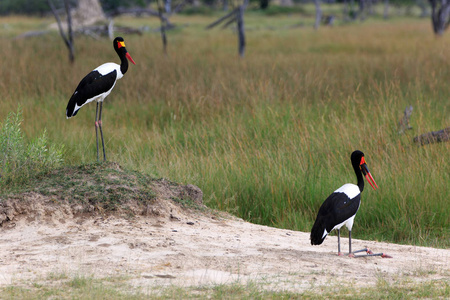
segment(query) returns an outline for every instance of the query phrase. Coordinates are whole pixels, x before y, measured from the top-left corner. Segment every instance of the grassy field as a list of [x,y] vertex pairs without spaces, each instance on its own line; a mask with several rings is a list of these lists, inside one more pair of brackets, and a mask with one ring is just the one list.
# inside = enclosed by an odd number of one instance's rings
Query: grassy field
[[[204,191],[204,201],[208,206],[229,211],[251,222],[304,231],[310,231],[319,207],[328,195],[344,183],[355,181],[349,158],[352,151],[358,149],[365,152],[368,165],[380,188],[376,192],[366,186],[353,232],[354,238],[360,238],[450,248],[450,183],[449,143],[419,147],[412,143],[412,136],[450,126],[450,61],[448,55],[450,35],[437,38],[432,34],[430,21],[405,19],[389,21],[376,20],[315,30],[310,26],[295,26],[303,22],[300,16],[263,17],[250,13],[246,19],[247,48],[244,59],[238,58],[236,35],[230,30],[203,30],[215,17],[176,16],[172,21],[183,26],[168,33],[168,56],[163,55],[159,33],[148,32],[141,36],[124,36],[128,51],[136,62],[105,102],[103,120],[107,157],[125,167],[158,177],[199,186]],[[83,107],[75,118],[65,120],[65,107],[79,80],[91,70],[105,62],[118,60],[109,40],[97,40],[81,36],[76,39],[76,63],[70,66],[65,47],[58,33],[25,39],[11,39],[24,31],[44,29],[53,19],[0,18],[1,37],[0,121],[21,104],[23,112],[23,132],[31,139],[46,130],[49,141],[65,147],[64,160],[69,166],[95,161],[94,103]],[[402,136],[397,133],[397,123],[407,105],[413,105],[412,129]],[[117,19],[115,24],[157,27],[153,19]]]
[[312,287],[313,290],[298,294],[285,291],[265,291],[261,284],[250,282],[246,284],[235,283],[212,286],[207,286],[187,288],[171,287],[161,287],[152,289],[140,288],[126,286],[123,282],[126,278],[120,277],[110,277],[100,280],[91,276],[77,275],[72,276],[65,273],[51,273],[47,278],[43,278],[39,283],[35,283],[30,289],[17,286],[12,286],[0,292],[0,296],[5,299],[46,299],[50,298],[63,299],[124,299],[128,300],[149,299],[188,299],[350,299],[444,299],[450,296],[450,287],[448,281],[443,279],[424,282],[414,284],[405,279],[391,283],[380,277],[375,287],[359,288],[353,285],[332,285],[325,287]]

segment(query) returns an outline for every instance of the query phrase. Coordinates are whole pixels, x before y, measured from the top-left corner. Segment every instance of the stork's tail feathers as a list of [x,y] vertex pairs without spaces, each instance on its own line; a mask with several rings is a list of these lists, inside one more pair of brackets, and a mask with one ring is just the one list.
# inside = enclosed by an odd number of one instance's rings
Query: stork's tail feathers
[[323,218],[317,218],[312,228],[310,238],[312,246],[313,245],[318,245],[322,244],[328,233],[326,229],[325,223]]
[[76,115],[78,111],[81,107],[77,107],[77,100],[74,94],[69,101],[67,106],[66,109],[66,117],[69,118],[70,118]]

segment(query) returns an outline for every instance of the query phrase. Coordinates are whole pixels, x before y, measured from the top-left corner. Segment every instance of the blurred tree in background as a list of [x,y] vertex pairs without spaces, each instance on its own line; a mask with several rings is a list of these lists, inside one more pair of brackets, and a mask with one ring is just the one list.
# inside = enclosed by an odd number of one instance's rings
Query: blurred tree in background
[[[43,15],[51,13],[47,0],[0,0],[0,15],[15,14],[38,15]],[[119,8],[146,7],[152,3],[155,3],[155,0],[100,0],[103,10],[107,13],[115,10]],[[227,0],[202,0],[198,1],[194,0],[190,0],[189,2],[195,5],[202,4],[206,6],[219,8],[226,7],[228,8],[228,4],[233,4],[233,1]],[[322,3],[345,3],[350,2],[356,5],[369,2],[373,4],[382,3],[382,0],[323,0]],[[429,6],[429,4],[422,0],[389,0],[390,4],[394,6],[411,6],[418,5],[424,2]],[[265,0],[250,0],[250,3],[258,3],[258,7],[261,9],[265,9],[270,5],[276,4],[281,5],[287,1],[281,0],[277,1]],[[288,3],[299,5],[315,2],[312,0],[292,0]],[[56,7],[63,7],[62,0],[55,0],[54,2]],[[76,7],[78,0],[69,0],[71,7]]]
[[[14,14],[37,15],[44,15],[52,12],[48,4],[48,0],[0,0],[0,15]],[[106,11],[108,11],[116,9],[120,7],[124,8],[129,7],[136,7],[134,6],[144,7],[150,4],[151,0],[100,0],[102,7]],[[69,0],[70,4],[73,8],[77,6],[77,0]],[[62,1],[58,0],[55,0],[55,6],[63,7]]]
[[49,12],[50,8],[46,0],[0,0],[0,15],[15,14],[34,14],[43,15]]
[[144,7],[150,4],[152,0],[100,0],[100,2],[104,10],[105,11],[109,11],[114,10],[120,7],[125,8],[138,6],[140,7]]
[[[450,0],[316,0],[249,0],[252,7],[251,10],[263,10],[267,15],[279,13],[286,13],[299,12],[302,8],[304,4],[315,4],[316,8],[316,19],[315,28],[318,28],[319,23],[323,23],[329,25],[328,19],[334,20],[337,15],[331,15],[321,16],[320,11],[320,3],[327,4],[340,3],[343,7],[343,17],[346,22],[358,20],[362,21],[368,17],[375,15],[374,5],[383,5],[384,9],[384,19],[389,18],[389,15],[398,11],[403,10],[405,15],[411,15],[414,7],[419,7],[421,12],[420,17],[428,17],[431,15],[433,28],[436,34],[441,35],[450,24]],[[182,13],[187,14],[210,14],[215,10],[227,11],[236,7],[240,0],[163,0],[164,8],[164,13],[172,14],[172,9],[177,5],[183,8]],[[35,15],[42,16],[51,14],[51,10],[48,4],[48,0],[0,0],[0,15],[16,14]],[[122,9],[149,9],[150,5],[155,6],[158,0],[99,0],[103,10],[107,16],[113,16]],[[63,0],[54,0],[54,5],[59,9],[64,9]],[[78,0],[68,0],[71,8],[77,7]],[[177,12],[181,12],[180,8]]]

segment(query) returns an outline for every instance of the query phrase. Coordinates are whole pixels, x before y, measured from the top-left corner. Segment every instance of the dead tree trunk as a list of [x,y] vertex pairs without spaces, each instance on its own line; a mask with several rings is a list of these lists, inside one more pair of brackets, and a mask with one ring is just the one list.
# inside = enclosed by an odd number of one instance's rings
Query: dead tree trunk
[[238,36],[238,48],[239,54],[242,58],[244,55],[246,43],[245,39],[244,16],[244,12],[248,4],[249,0],[244,0],[244,3],[229,13],[210,24],[206,28],[207,30],[212,28],[223,22],[228,19],[225,23],[222,28],[225,28],[236,21],[237,26]]
[[237,14],[237,22],[238,38],[238,42],[239,54],[242,58],[244,56],[245,50],[246,41],[245,40],[244,21],[244,9],[245,9],[243,5],[240,5]]
[[158,15],[160,20],[161,28],[160,33],[161,31],[161,35],[163,46],[163,51],[166,56],[167,54],[167,44],[166,29],[167,25],[166,18],[164,18],[163,13],[163,6],[160,2],[160,0],[157,0],[158,11]]
[[69,60],[72,64],[73,63],[75,59],[74,52],[73,37],[72,22],[70,9],[69,2],[68,0],[64,0],[64,4],[67,17],[67,23],[68,35],[64,32],[61,20],[53,4],[52,0],[48,0],[48,3],[56,19],[60,34],[64,41],[69,51]]
[[389,0],[384,0],[384,4],[383,17],[384,19],[388,19],[389,15]]
[[450,127],[447,127],[447,128],[437,131],[426,133],[419,136],[414,137],[413,142],[418,143],[423,146],[427,144],[434,143],[450,141]]
[[432,8],[431,19],[432,17],[432,24],[434,32],[437,35],[442,35],[445,30],[449,25],[450,4],[450,0],[429,0]]
[[322,17],[322,11],[320,5],[320,0],[314,0],[316,12],[316,16],[315,21],[314,28],[316,31],[319,27]]

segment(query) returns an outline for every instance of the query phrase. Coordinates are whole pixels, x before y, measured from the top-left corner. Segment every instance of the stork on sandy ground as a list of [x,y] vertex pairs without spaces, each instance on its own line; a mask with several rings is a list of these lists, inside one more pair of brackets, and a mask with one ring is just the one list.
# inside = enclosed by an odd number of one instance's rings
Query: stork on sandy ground
[[[364,249],[352,252],[351,241],[351,232],[356,214],[360,206],[361,198],[361,193],[364,188],[364,183],[363,174],[374,190],[378,187],[369,170],[366,163],[363,152],[356,150],[351,155],[351,162],[357,178],[357,185],[348,183],[344,185],[332,193],[324,202],[320,208],[316,219],[312,229],[310,237],[312,245],[318,245],[322,244],[327,235],[333,230],[336,229],[338,233],[338,255],[343,255],[340,248],[340,228],[345,225],[349,231],[349,251],[348,255],[352,257],[379,256],[386,257],[391,257],[383,253],[378,253],[374,254],[370,249]],[[366,255],[354,255],[361,252],[366,252]]]
[[75,116],[80,108],[86,104],[95,101],[97,102],[95,122],[97,153],[97,159],[99,162],[99,151],[98,128],[100,130],[103,152],[103,158],[106,162],[106,158],[102,128],[102,107],[103,101],[110,93],[114,87],[117,80],[122,78],[128,69],[128,60],[135,64],[134,60],[130,56],[125,47],[124,39],[121,37],[116,37],[113,42],[113,46],[121,61],[120,65],[111,62],[103,64],[98,67],[85,76],[81,81],[74,92],[69,101],[66,110],[66,117],[69,118]]

